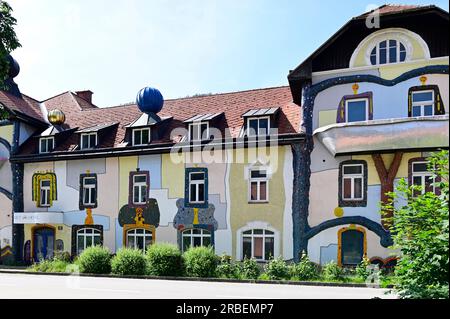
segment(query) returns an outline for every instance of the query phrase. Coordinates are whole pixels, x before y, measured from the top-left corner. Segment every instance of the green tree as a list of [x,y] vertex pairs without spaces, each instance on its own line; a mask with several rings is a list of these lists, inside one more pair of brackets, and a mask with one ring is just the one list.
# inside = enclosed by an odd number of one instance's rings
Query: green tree
[[[397,193],[389,193],[389,203],[383,207],[383,210],[393,210],[394,214],[392,218],[393,225],[391,229],[394,242],[393,249],[399,249],[401,253],[395,272],[397,284],[395,289],[401,298],[449,298],[449,216],[448,199],[449,195],[448,182],[448,151],[442,151],[432,155],[429,159],[428,169],[435,179],[435,186],[440,188],[439,196],[432,192],[427,192],[423,194],[421,188],[413,185],[409,187],[405,180],[401,180],[397,188]],[[405,206],[399,207],[399,199],[408,202]]]
[[4,89],[4,80],[7,78],[9,70],[9,63],[7,59],[9,53],[21,46],[16,35],[14,28],[17,22],[15,18],[11,15],[13,10],[10,5],[6,2],[0,0],[0,89]]

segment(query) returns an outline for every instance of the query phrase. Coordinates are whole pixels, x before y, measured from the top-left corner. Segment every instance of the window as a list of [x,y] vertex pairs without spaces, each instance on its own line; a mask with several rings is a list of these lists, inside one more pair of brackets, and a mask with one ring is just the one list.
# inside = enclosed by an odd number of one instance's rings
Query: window
[[347,201],[350,200],[362,200],[363,198],[364,179],[363,166],[362,164],[347,164],[342,167],[343,172],[342,183],[342,199]]
[[407,54],[405,45],[400,42],[401,41],[391,39],[389,40],[385,40],[378,43],[372,50],[370,56],[370,61],[372,65],[387,64],[389,63],[404,62],[406,59]]
[[148,175],[144,174],[134,174],[136,175],[132,175],[133,183],[133,203],[136,204],[144,204],[147,202],[148,186]]
[[259,168],[257,169],[251,169],[249,179],[249,202],[268,202],[268,177],[267,170]]
[[265,261],[270,259],[270,257],[274,257],[274,238],[275,240],[274,232],[268,230],[262,229],[251,229],[253,230],[244,231],[242,237],[243,235],[242,248],[243,254],[243,258],[254,258],[257,260],[263,260]]
[[144,251],[145,252],[147,248],[147,247],[151,245],[153,241],[153,236],[151,231],[143,228],[133,228],[135,229],[128,230],[126,234],[126,247],[134,249],[139,249]]
[[86,133],[81,135],[81,149],[92,149],[96,147],[97,145],[97,133]]
[[133,146],[139,146],[146,145],[150,143],[150,128],[144,128],[140,129],[134,129],[133,132],[133,137],[132,142]]
[[205,172],[190,172],[189,175],[189,202],[192,203],[205,203]]
[[411,114],[413,117],[420,116],[433,116],[434,114],[435,103],[434,92],[433,90],[428,90],[426,91],[421,91],[411,92],[412,94],[411,99],[412,97],[412,110]]
[[53,151],[54,149],[54,137],[46,137],[44,138],[40,138],[40,144],[39,152],[42,153],[49,153]]
[[368,110],[368,100],[369,99],[366,98],[362,99],[352,99],[346,100],[346,113],[345,111],[346,117],[346,122],[366,121],[369,117]]
[[211,235],[210,231],[204,229],[196,228],[197,229],[192,229],[184,230],[182,233],[182,251],[184,252],[190,247],[207,246],[211,245]]
[[40,181],[40,206],[43,207],[49,207],[50,205],[50,189],[51,181],[48,179],[44,179]]
[[192,141],[196,141],[205,140],[209,139],[209,126],[208,122],[195,122],[189,124],[189,140]]
[[101,231],[97,229],[91,228],[83,228],[77,231],[77,245],[76,249],[77,255],[81,254],[82,251],[87,248],[91,246],[101,245]]
[[247,136],[268,135],[269,135],[270,122],[270,118],[268,117],[260,117],[258,118],[248,118],[247,121]]
[[411,170],[412,174],[411,179],[413,185],[420,186],[421,190],[414,191],[413,196],[418,196],[427,192],[435,192],[433,173],[428,171],[428,161],[417,161],[411,163]]
[[83,202],[84,206],[94,206],[96,203],[97,190],[96,188],[97,186],[96,177],[92,176],[93,177],[84,177],[82,178],[82,182]]

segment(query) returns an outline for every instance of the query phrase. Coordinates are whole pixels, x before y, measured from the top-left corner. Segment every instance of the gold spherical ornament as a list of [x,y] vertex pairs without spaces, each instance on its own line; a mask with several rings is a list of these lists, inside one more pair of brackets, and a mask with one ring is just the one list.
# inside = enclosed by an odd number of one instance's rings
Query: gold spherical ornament
[[55,109],[48,112],[48,118],[49,122],[53,125],[60,125],[64,123],[65,121],[65,115],[62,111],[58,109]]
[[341,217],[344,215],[344,211],[343,208],[339,207],[336,207],[334,210],[334,214],[335,216],[340,218]]

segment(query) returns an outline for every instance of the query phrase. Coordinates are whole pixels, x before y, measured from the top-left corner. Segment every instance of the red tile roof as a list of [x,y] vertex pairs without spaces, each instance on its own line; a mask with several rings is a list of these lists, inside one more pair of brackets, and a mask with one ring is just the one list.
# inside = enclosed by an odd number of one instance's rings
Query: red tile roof
[[[158,115],[162,117],[172,116],[165,134],[151,143],[167,143],[179,141],[179,135],[171,138],[170,133],[174,128],[186,128],[184,121],[196,115],[201,114],[224,112],[223,120],[219,121],[219,128],[223,133],[225,128],[229,128],[232,137],[238,137],[244,122],[242,115],[250,109],[258,109],[272,107],[279,107],[278,120],[278,126],[279,134],[300,133],[301,108],[293,103],[289,86],[259,89],[237,92],[165,100],[163,109]],[[71,92],[65,92],[42,102],[48,110],[59,109],[65,113],[66,117],[65,123],[68,127],[82,129],[105,123],[118,122],[117,126],[109,130],[104,139],[100,143],[99,148],[121,147],[125,137],[126,126],[140,117],[142,113],[134,103],[118,106],[103,108],[99,108]],[[79,142],[77,134],[73,134],[65,142],[56,147],[55,151],[69,151],[74,149]],[[35,152],[36,146],[32,140],[22,148],[22,154],[30,154]]]
[[378,8],[365,13],[357,17],[358,18],[366,17],[367,16],[376,10],[379,10],[379,14],[385,15],[384,14],[398,13],[402,13],[402,12],[420,8],[422,8],[425,6],[415,5],[408,5],[390,4],[386,4],[379,7]]
[[44,120],[42,116],[40,106],[38,101],[30,97],[23,94],[22,95],[23,98],[20,98],[7,92],[0,90],[0,102],[9,109],[13,111],[13,112],[17,112],[42,121]]

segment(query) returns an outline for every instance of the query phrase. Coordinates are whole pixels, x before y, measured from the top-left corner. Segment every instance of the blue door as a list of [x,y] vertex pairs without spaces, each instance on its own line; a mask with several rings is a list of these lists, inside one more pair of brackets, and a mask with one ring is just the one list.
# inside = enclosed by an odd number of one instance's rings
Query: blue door
[[39,262],[40,260],[53,258],[54,250],[55,237],[55,233],[53,229],[45,227],[38,229],[34,232],[33,243],[33,251],[34,261]]

